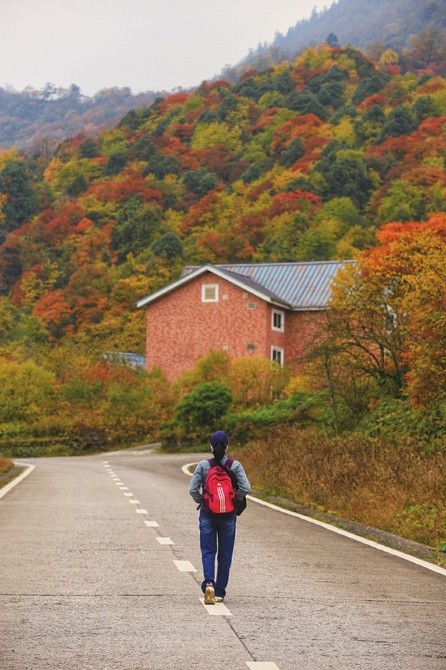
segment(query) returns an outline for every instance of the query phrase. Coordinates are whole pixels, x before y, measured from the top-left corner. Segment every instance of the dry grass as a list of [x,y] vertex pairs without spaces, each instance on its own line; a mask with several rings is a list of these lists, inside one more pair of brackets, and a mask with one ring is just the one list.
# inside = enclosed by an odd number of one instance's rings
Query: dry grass
[[8,472],[13,466],[13,461],[9,458],[0,455],[0,475]]
[[284,428],[263,442],[252,443],[240,456],[254,486],[271,494],[282,495],[296,502],[320,508],[433,547],[446,540],[446,453],[426,454],[408,440],[393,445],[383,439],[363,437],[356,435],[339,438],[325,438],[316,432]]

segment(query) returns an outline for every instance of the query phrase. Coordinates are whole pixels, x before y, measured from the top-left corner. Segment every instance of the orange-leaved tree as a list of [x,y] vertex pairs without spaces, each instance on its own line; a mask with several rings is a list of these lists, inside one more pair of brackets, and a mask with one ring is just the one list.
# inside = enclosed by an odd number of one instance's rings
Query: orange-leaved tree
[[413,403],[427,406],[446,396],[446,259],[446,215],[432,215],[427,222],[392,223],[385,225],[377,234],[380,245],[359,255],[357,264],[348,267],[340,273],[334,286],[329,319],[329,335],[325,340],[323,350],[330,359],[330,369],[345,366],[361,374],[364,380],[373,378],[381,392],[403,397],[406,392]]

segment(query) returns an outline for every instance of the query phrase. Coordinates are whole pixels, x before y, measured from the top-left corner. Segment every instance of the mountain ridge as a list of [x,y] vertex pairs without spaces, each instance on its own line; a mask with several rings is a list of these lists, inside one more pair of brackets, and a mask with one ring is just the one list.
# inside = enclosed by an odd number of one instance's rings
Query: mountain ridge
[[229,77],[236,77],[249,67],[262,68],[285,59],[292,60],[305,48],[332,40],[332,45],[351,45],[362,50],[372,50],[378,46],[382,51],[391,47],[403,55],[405,50],[410,48],[412,38],[425,30],[433,30],[445,35],[446,27],[446,0],[396,0],[390,4],[387,0],[376,0],[372,3],[362,0],[339,0],[318,13],[315,8],[310,18],[299,21],[284,34],[278,32],[270,44],[259,45],[235,66],[227,68],[223,73]]
[[[261,71],[285,61],[291,62],[304,48],[328,41],[333,46],[350,44],[362,50],[369,49],[370,54],[378,59],[388,49],[397,51],[401,70],[425,69],[429,64],[433,64],[435,73],[446,76],[446,0],[397,0],[391,3],[381,0],[371,3],[366,0],[340,0],[321,12],[314,11],[310,18],[298,22],[283,35],[279,33],[271,44],[260,45],[237,64],[223,69],[212,81],[224,78],[229,82],[236,83],[251,69]],[[15,146],[30,153],[51,153],[60,142],[79,133],[93,137],[106,128],[113,127],[129,110],[151,105],[157,98],[168,96],[176,91],[150,91],[133,95],[129,87],[104,89],[91,97],[82,95],[80,88],[74,84],[67,89],[59,88],[49,82],[42,90],[28,88],[21,92],[6,88],[0,88],[0,150]]]

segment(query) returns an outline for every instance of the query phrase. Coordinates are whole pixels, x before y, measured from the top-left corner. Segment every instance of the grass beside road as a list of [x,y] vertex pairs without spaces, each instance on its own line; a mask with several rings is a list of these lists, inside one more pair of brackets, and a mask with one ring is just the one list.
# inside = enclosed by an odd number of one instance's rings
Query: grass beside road
[[446,451],[428,453],[409,440],[393,443],[383,438],[372,438],[355,434],[340,438],[328,437],[311,430],[301,430],[292,427],[279,429],[261,441],[254,441],[237,453],[231,448],[231,456],[242,461],[253,487],[270,496],[279,496],[314,509],[338,515],[358,522],[443,551],[446,540],[446,502],[443,497],[446,486]]
[[13,461],[9,458],[0,455],[0,475],[3,475],[13,468]]
[[0,454],[0,489],[9,483],[23,471],[23,468],[15,466],[13,460]]

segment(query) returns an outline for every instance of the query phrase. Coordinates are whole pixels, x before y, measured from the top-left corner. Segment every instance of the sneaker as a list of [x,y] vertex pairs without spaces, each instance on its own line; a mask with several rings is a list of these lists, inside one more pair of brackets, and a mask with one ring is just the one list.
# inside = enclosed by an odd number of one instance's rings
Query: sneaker
[[204,596],[204,603],[207,605],[211,605],[215,604],[216,600],[215,595],[215,591],[213,585],[209,582],[206,586]]

